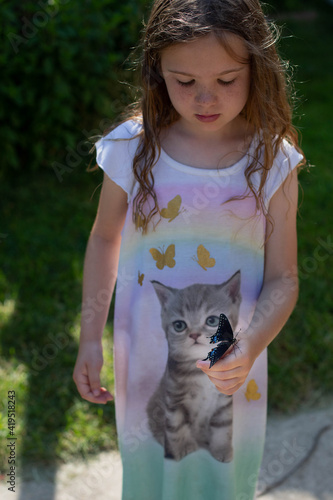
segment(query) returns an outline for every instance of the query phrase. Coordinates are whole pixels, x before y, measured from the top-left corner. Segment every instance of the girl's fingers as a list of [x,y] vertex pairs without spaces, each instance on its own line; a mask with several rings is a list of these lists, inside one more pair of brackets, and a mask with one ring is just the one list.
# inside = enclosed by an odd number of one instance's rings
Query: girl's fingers
[[210,368],[210,360],[203,361],[199,359],[196,364],[197,368],[201,369],[209,378],[210,380],[221,393],[228,395],[234,394],[244,383],[253,363],[253,361],[248,351],[246,342],[244,341],[240,354],[235,353],[234,346],[224,354],[225,355]]
[[236,392],[243,384],[245,380],[237,378],[232,379],[228,380],[222,380],[211,377],[209,377],[211,381],[220,392],[227,395],[230,395]]
[[89,392],[87,393],[83,396],[82,397],[90,402],[98,404],[105,404],[109,401],[113,400],[113,397],[109,391],[107,391],[103,386],[102,388],[101,386],[99,395],[97,396],[94,395],[90,388],[89,387]]
[[213,377],[214,376],[209,376],[209,378],[213,384],[217,387],[221,388],[230,389],[235,386],[240,382],[240,379],[236,377],[235,378],[227,379],[221,379]]
[[99,404],[105,404],[109,401],[113,400],[113,397],[109,391],[107,391],[107,389],[103,387],[101,387],[100,390],[100,392],[98,396],[95,396],[92,392],[88,395],[91,397],[90,401]]
[[[97,386],[95,382],[95,388],[92,388],[88,375],[84,374],[80,374],[77,379],[76,383],[78,391],[83,398],[90,402],[100,404],[105,404],[109,401],[113,400],[113,397],[109,391],[103,387]],[[96,389],[98,392],[98,394],[95,394]]]
[[222,360],[218,360],[213,367],[209,368],[210,362],[202,361],[198,361],[195,365],[199,368],[210,377],[215,377],[221,379],[229,379],[233,378],[238,374],[241,369],[241,365],[235,365],[237,366],[230,365],[226,365]]
[[201,369],[209,378],[212,383],[214,384],[218,391],[224,394],[229,395],[233,394],[242,386],[246,379],[247,371],[242,368],[242,366],[237,366],[236,368],[226,369],[226,367],[222,360],[219,360],[211,369],[209,366],[210,362],[203,361],[197,361],[197,367]]
[[89,370],[89,366],[88,369],[88,380],[91,391],[96,398],[100,395],[101,384],[100,382],[99,371],[92,369]]
[[229,353],[228,350],[220,360],[219,360],[210,368],[210,360],[202,361],[204,360],[199,360],[196,362],[196,366],[206,372],[206,373],[226,371],[242,366],[242,361],[240,357],[235,355],[232,349]]

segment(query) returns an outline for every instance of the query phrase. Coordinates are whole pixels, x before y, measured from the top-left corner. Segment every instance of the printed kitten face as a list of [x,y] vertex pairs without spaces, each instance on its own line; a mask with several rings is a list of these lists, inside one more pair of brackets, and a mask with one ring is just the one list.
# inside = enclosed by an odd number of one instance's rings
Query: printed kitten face
[[221,284],[215,285],[194,284],[182,289],[177,289],[166,286],[157,281],[152,281],[155,290],[161,305],[161,314],[162,326],[165,332],[169,349],[169,356],[176,361],[194,361],[206,357],[210,349],[208,337],[215,333],[219,322],[219,315],[223,312],[229,320],[234,330],[238,320],[239,309],[241,301],[240,288],[240,271],[237,271],[229,280]]

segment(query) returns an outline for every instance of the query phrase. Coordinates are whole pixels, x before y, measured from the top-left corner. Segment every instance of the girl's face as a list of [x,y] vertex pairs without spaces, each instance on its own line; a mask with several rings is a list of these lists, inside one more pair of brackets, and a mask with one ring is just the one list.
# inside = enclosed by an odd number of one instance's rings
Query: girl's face
[[[211,34],[191,42],[174,45],[162,51],[161,56],[162,75],[164,79],[171,102],[181,117],[179,123],[185,131],[196,133],[232,133],[237,130],[240,114],[248,99],[250,83],[250,64],[234,60],[214,35]],[[227,41],[233,52],[243,60],[248,60],[248,52],[242,39],[233,34],[227,33]]]

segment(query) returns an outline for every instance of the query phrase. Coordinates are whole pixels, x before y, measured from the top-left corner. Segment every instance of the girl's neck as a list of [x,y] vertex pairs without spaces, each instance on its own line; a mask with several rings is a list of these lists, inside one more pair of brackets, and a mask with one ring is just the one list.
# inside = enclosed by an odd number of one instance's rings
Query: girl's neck
[[179,162],[193,167],[210,169],[219,168],[227,168],[238,162],[247,153],[253,137],[253,132],[248,125],[244,118],[240,117],[236,125],[232,130],[219,131],[216,133],[202,133],[183,126],[181,120],[177,121],[169,127],[162,130],[161,137],[161,147],[170,157]]

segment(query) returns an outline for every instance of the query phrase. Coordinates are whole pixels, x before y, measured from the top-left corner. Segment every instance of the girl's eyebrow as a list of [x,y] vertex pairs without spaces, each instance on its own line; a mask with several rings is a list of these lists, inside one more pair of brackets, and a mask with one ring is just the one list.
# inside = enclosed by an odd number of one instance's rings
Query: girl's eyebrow
[[[226,70],[216,75],[217,76],[225,75],[231,73],[238,72],[244,69],[245,66],[242,66],[242,67]],[[173,70],[171,69],[167,69],[168,72],[177,74],[190,77],[196,77],[196,75],[193,75],[185,72]]]

